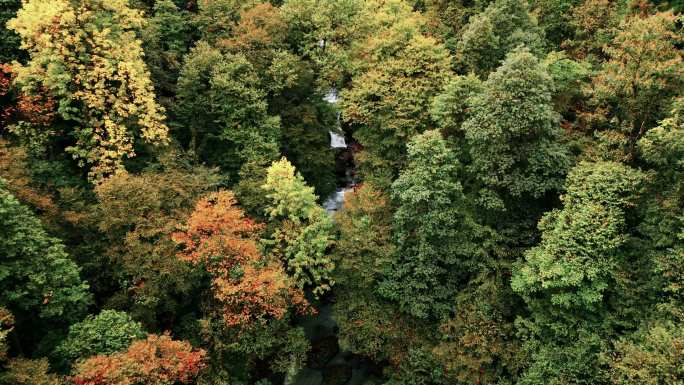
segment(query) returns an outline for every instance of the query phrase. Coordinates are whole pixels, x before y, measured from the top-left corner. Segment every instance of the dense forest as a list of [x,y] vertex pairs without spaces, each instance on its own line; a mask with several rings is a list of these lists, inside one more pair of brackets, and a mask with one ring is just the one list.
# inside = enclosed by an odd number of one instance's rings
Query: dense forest
[[645,0],[48,0],[0,0],[0,385],[680,385],[684,381],[684,2]]

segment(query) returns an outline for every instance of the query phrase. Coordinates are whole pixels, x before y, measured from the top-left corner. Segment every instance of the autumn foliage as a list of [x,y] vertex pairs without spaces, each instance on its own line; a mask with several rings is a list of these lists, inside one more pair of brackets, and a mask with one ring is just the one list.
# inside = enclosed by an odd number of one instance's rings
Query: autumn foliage
[[77,365],[73,381],[73,385],[127,385],[131,384],[150,385],[190,384],[205,366],[205,352],[201,350],[194,350],[188,342],[172,340],[170,335],[149,335],[146,340],[141,340],[133,343],[127,351],[108,355],[100,355],[94,356]]
[[226,191],[219,191],[199,200],[190,218],[184,231],[173,233],[172,238],[184,248],[178,255],[181,259],[197,264],[203,264],[213,278],[212,282],[214,298],[223,305],[222,310],[224,320],[230,326],[246,325],[256,320],[263,320],[267,317],[282,318],[292,304],[302,311],[308,307],[302,291],[294,288],[280,263],[263,257],[257,243],[257,236],[262,226],[244,216],[244,212],[237,206],[233,193]]

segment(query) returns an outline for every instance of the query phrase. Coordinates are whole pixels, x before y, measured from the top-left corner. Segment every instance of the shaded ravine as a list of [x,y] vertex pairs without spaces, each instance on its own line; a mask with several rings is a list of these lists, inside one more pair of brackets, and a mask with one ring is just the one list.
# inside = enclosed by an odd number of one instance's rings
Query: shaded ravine
[[[298,320],[297,324],[303,328],[312,348],[308,355],[306,366],[294,375],[287,379],[285,385],[363,385],[377,369],[371,361],[363,357],[344,350],[340,346],[338,334],[338,325],[333,315],[334,293],[326,296],[318,301],[317,314],[313,316],[303,317]],[[330,139],[330,145],[336,152],[336,170],[337,190],[322,203],[328,214],[332,216],[343,207],[345,194],[353,190],[357,183],[355,172],[353,152],[350,144],[354,141],[350,138],[346,138],[341,127],[338,113],[337,125],[329,131]],[[338,102],[337,90],[333,89],[323,98],[333,105]]]

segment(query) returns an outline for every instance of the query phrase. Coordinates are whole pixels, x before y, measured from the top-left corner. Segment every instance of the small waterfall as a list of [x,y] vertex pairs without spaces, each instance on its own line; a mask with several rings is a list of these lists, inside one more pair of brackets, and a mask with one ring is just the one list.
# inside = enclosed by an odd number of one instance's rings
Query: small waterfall
[[[344,199],[346,192],[352,190],[353,185],[353,181],[349,174],[352,172],[351,167],[347,166],[344,171],[346,177],[343,181],[338,180],[338,189],[323,202],[323,206],[327,212],[331,215],[342,208],[344,204]],[[338,160],[341,155],[344,159],[345,152],[350,152],[345,137],[341,129],[341,114],[339,111],[337,114],[336,130],[329,130],[330,140],[330,147],[334,149],[340,149],[341,153],[338,153]],[[337,88],[331,88],[324,97],[324,100],[333,105],[338,103],[339,99]],[[350,160],[352,158],[348,156]]]
[[329,131],[330,137],[330,144],[331,148],[336,148],[334,149],[341,148],[347,148],[345,137],[333,131]]
[[324,97],[323,99],[329,103],[334,104],[335,104],[339,101],[339,97],[338,92],[336,88],[331,88],[328,92]]
[[345,187],[343,188],[339,188],[331,195],[324,201],[323,206],[327,212],[331,215],[335,212],[343,208],[345,195],[348,192],[354,189],[350,187]]

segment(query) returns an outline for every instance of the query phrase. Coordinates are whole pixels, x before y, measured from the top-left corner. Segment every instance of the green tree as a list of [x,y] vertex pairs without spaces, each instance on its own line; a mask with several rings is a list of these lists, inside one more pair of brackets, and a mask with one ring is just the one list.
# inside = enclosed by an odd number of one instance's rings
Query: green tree
[[176,258],[176,245],[170,237],[190,214],[197,199],[217,186],[220,180],[215,171],[203,167],[186,165],[181,157],[177,160],[168,155],[162,163],[138,174],[120,173],[109,178],[95,188],[97,203],[90,209],[89,218],[92,225],[89,236],[92,243],[100,248],[102,257],[97,260],[102,274],[102,266],[110,266],[109,280],[114,280],[118,293],[107,299],[111,307],[127,309],[135,318],[151,328],[163,325],[169,319],[157,318],[161,314],[174,314],[183,303],[194,300],[187,295],[198,281],[190,278],[191,271],[188,266]]
[[25,54],[20,48],[20,37],[13,31],[7,28],[6,27],[6,23],[15,16],[17,11],[21,8],[21,0],[0,0],[0,63],[10,63],[14,60],[23,59]]
[[47,359],[43,358],[34,360],[22,358],[16,358],[11,360],[6,364],[4,372],[0,374],[0,385],[61,385],[63,384],[58,375],[49,372],[49,364]]
[[285,0],[281,8],[282,19],[287,24],[287,42],[293,51],[302,57],[308,59],[319,76],[317,87],[325,89],[338,84],[344,80],[353,70],[355,44],[368,36],[372,31],[372,14],[379,6],[379,2],[375,1],[347,0],[324,2],[313,0]]
[[[533,361],[521,383],[525,384],[558,383],[584,383],[583,377],[598,380],[596,358],[603,348],[603,338],[612,333],[618,322],[629,323],[629,319],[620,319],[631,315],[621,305],[620,299],[623,274],[637,267],[629,258],[628,210],[632,209],[642,188],[644,174],[621,164],[609,162],[597,163],[581,163],[568,174],[565,193],[562,197],[563,209],[548,212],[538,224],[542,234],[541,244],[525,252],[525,259],[516,266],[510,285],[526,302],[530,315],[528,319],[520,319],[519,324],[523,334],[527,333],[527,349],[531,349]],[[610,312],[618,312],[615,319]],[[624,297],[623,303],[630,300]]]
[[134,147],[135,143],[164,144],[167,139],[167,128],[164,122],[164,110],[157,104],[150,76],[144,62],[141,42],[137,37],[144,23],[141,12],[130,8],[127,0],[103,1],[31,0],[24,3],[16,18],[8,22],[8,26],[21,36],[22,46],[29,52],[30,60],[27,65],[16,68],[17,80],[26,94],[46,93],[57,101],[59,115],[68,125],[62,138],[47,138],[55,146],[61,139],[67,139],[66,149],[82,167],[88,167],[90,180],[97,181],[122,169],[122,161],[135,155]]
[[520,301],[511,290],[507,270],[482,268],[480,273],[473,277],[467,285],[460,290],[453,301],[454,315],[442,321],[439,326],[439,340],[433,350],[439,362],[443,367],[450,384],[492,384],[507,380],[514,382],[521,366],[520,357],[521,350],[520,341],[515,335],[514,317],[521,305]]
[[574,31],[572,20],[572,13],[570,12],[574,6],[581,2],[581,0],[535,0],[531,2],[532,9],[532,13],[536,15],[538,19],[540,29],[544,32],[544,36],[553,50],[560,48],[563,42],[573,37]]
[[528,2],[524,0],[495,0],[483,12],[470,18],[469,22],[464,28],[461,34],[461,38],[456,47],[457,59],[467,72],[474,72],[484,78],[490,72],[497,68],[511,51],[520,45],[526,45],[536,52],[541,49],[542,42],[536,20],[530,15]]
[[395,303],[382,298],[377,291],[384,272],[391,260],[395,249],[392,239],[392,208],[388,197],[370,184],[366,183],[359,188],[346,194],[344,209],[338,212],[334,218],[340,233],[334,249],[335,266],[334,277],[336,283],[334,313],[339,326],[339,337],[341,347],[379,362],[387,360],[394,365],[401,361],[406,354],[406,343],[416,344],[418,323],[407,316],[395,314]]
[[175,97],[176,84],[183,62],[183,57],[188,51],[193,35],[192,25],[189,20],[191,16],[190,12],[181,9],[171,0],[155,1],[152,15],[144,26],[142,36],[143,47],[145,52],[145,60],[150,70],[151,77],[158,95],[165,106],[173,105],[169,99]]
[[618,385],[674,385],[680,383],[684,380],[683,362],[684,352],[684,330],[681,324],[662,320],[646,323],[638,330],[627,338],[617,341],[614,354],[609,359],[612,383]]
[[[431,115],[445,138],[454,138],[461,142],[463,141],[464,133],[462,126],[469,115],[469,100],[470,98],[483,92],[483,85],[481,80],[472,74],[465,76],[456,76],[445,86],[443,92],[435,97],[431,109]],[[462,146],[457,146],[456,150],[460,151]]]
[[450,76],[449,54],[445,47],[433,37],[425,36],[421,32],[426,20],[418,14],[412,13],[407,5],[393,0],[377,10],[378,26],[376,32],[368,37],[358,55],[369,60],[360,61],[352,79],[350,87],[342,92],[341,108],[344,121],[350,124],[355,131],[353,135],[365,149],[358,158],[360,172],[367,179],[372,179],[378,187],[387,188],[404,164],[406,156],[406,143],[416,134],[434,127],[429,111],[432,100],[440,91]]
[[667,312],[678,317],[684,316],[684,296],[681,271],[684,266],[684,198],[682,181],[684,177],[684,99],[679,98],[674,104],[671,116],[661,122],[659,126],[648,131],[637,143],[639,158],[644,166],[652,175],[647,186],[647,199],[640,207],[642,219],[638,229],[645,242],[643,251],[653,262],[653,285],[661,307]]
[[560,141],[562,133],[559,124],[559,116],[553,109],[551,94],[553,83],[543,64],[526,49],[518,49],[508,55],[503,64],[483,84],[484,92],[469,99],[470,111],[469,117],[463,125],[471,159],[469,170],[482,185],[479,198],[483,206],[488,208],[503,209],[507,202],[521,201],[522,197],[540,198],[547,192],[559,190],[562,185],[563,176],[570,163],[567,151]]
[[10,310],[18,320],[33,319],[37,318],[51,320],[55,322],[77,319],[82,315],[90,301],[88,286],[79,276],[80,268],[69,258],[64,246],[59,240],[48,235],[42,227],[41,223],[28,208],[20,204],[16,198],[8,192],[4,180],[0,178],[0,222],[4,224],[0,230],[0,305]]
[[126,350],[134,340],[144,339],[147,335],[144,331],[141,324],[133,320],[127,313],[113,310],[104,310],[96,316],[89,315],[82,321],[70,326],[67,338],[59,344],[53,355],[66,367],[80,359],[84,359],[93,355],[113,353]]
[[259,79],[250,62],[242,55],[224,54],[204,41],[200,41],[186,57],[178,82],[178,89],[176,115],[181,127],[178,135],[182,142],[188,146],[190,154],[211,164],[220,166],[232,175],[236,175],[242,165],[249,161],[256,161],[265,164],[277,158],[280,126],[279,118],[268,115],[264,92],[258,87]]
[[665,116],[675,96],[679,96],[684,86],[684,63],[678,44],[684,41],[679,17],[669,13],[658,13],[651,16],[643,17],[636,15],[628,17],[621,23],[612,44],[607,45],[604,50],[608,57],[601,70],[593,79],[594,96],[593,101],[597,108],[596,116],[592,122],[597,129],[609,129],[608,137],[617,135],[620,145],[616,160],[632,159],[636,149],[636,142],[661,119]]
[[317,198],[311,187],[307,186],[302,177],[286,159],[283,158],[269,166],[265,183],[263,187],[270,202],[266,209],[267,215],[276,227],[271,238],[273,252],[283,260],[287,270],[294,278],[300,288],[312,286],[314,294],[319,295],[329,290],[333,282],[331,275],[335,264],[327,251],[333,240],[332,235],[333,228],[331,220],[323,208],[316,203]]
[[417,317],[426,318],[430,316],[439,317],[446,315],[451,311],[452,302],[460,286],[475,268],[479,260],[486,257],[485,245],[490,235],[487,230],[476,223],[458,179],[459,163],[438,131],[427,131],[412,139],[408,146],[408,163],[392,186],[392,198],[399,204],[394,217],[394,230],[397,247],[395,256],[379,289],[382,295],[399,303],[402,310]]

